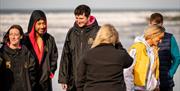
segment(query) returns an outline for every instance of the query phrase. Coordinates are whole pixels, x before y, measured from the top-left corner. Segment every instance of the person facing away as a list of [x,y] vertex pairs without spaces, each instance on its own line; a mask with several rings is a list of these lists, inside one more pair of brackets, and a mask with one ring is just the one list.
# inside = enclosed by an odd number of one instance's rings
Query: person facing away
[[158,47],[158,42],[159,44],[164,36],[164,34],[165,28],[161,26],[157,25],[152,25],[154,26],[150,26],[146,29],[145,30],[143,35],[135,38],[135,42],[130,48],[129,53],[134,60],[133,64],[128,68],[124,70],[124,72],[125,82],[127,87],[127,91],[150,91],[159,90],[159,68]]
[[126,88],[123,75],[123,69],[129,67],[133,63],[133,59],[131,57],[123,47],[116,48],[115,46],[118,42],[119,44],[119,38],[118,33],[114,27],[110,24],[106,24],[102,26],[98,32],[94,42],[90,50],[87,52],[85,54],[82,58],[79,63],[79,65],[77,68],[77,77],[78,75],[77,82],[77,91],[126,91]]
[[48,33],[47,32],[47,20],[44,12],[40,10],[34,10],[32,13],[29,21],[28,30],[26,34],[26,45],[29,50],[31,50],[31,52],[35,58],[36,60],[37,67],[38,73],[37,79],[38,83],[39,86],[37,86],[38,91],[52,91],[52,79],[54,75],[57,68],[58,51],[56,45],[54,37]]
[[[165,32],[164,38],[163,38],[161,43],[158,44],[160,45],[158,45],[160,49],[158,53],[159,53],[160,67],[160,90],[163,91],[173,91],[173,88],[175,84],[174,85],[173,77],[176,72],[176,71],[178,68],[180,61],[180,54],[179,50],[178,45],[175,38],[172,33]],[[149,22],[149,26],[156,25],[164,26],[163,25],[163,16],[159,13],[154,13],[152,14],[151,14]]]
[[71,27],[66,36],[66,37],[62,53],[61,58],[59,72],[59,76],[58,83],[60,83],[62,87],[63,90],[72,91],[76,91],[76,89],[75,82],[77,78],[76,73],[77,73],[77,69],[80,59],[84,53],[86,53],[87,50],[89,50],[95,37],[98,30],[99,30],[99,26],[95,18],[95,17],[90,15],[91,11],[91,9],[86,5],[79,5],[79,7],[78,5],[74,11],[75,19],[74,27],[73,25],[72,29]]
[[35,58],[32,56],[31,52],[27,49],[25,45],[23,45],[22,40],[24,36],[23,30],[20,25],[12,25],[8,30],[3,39],[3,46],[0,48],[1,58],[3,60],[0,69],[1,70],[1,74],[0,74],[2,86],[1,91],[34,91],[34,88],[36,83],[35,79],[36,79]]

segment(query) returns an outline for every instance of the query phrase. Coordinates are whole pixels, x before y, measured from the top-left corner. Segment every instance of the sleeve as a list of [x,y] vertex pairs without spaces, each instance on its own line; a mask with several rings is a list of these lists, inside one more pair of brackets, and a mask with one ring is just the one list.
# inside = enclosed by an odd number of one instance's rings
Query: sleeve
[[71,65],[70,64],[72,56],[70,51],[69,42],[70,42],[68,37],[66,37],[66,38],[62,52],[60,63],[59,72],[58,79],[58,83],[66,83],[67,85],[68,81],[69,73],[68,73],[71,68],[70,69]]
[[[3,62],[2,55],[0,52],[0,68],[1,68],[2,62]],[[0,70],[1,70],[1,69],[0,69]]]
[[57,68],[58,52],[58,51],[55,41],[54,37],[52,40],[52,45],[50,57],[50,68],[51,74],[52,76],[55,72]]
[[124,64],[124,68],[127,68],[131,66],[133,62],[133,61],[132,57],[128,54],[126,50],[124,48],[124,54],[123,59],[125,59]]
[[178,46],[176,41],[173,35],[171,38],[171,51],[172,59],[172,63],[171,67],[169,71],[170,76],[173,77],[179,65],[180,61],[180,54]]
[[77,69],[77,84],[76,82],[77,87],[77,91],[83,91],[84,86],[86,79],[86,67],[87,67],[85,63],[86,59],[85,61],[85,57],[83,57],[80,61],[79,65]]
[[32,52],[28,52],[28,61],[29,59],[28,66],[28,70],[29,76],[28,74],[32,88],[33,91],[37,88],[37,82],[38,84],[37,77],[37,69],[36,65],[37,67],[36,61],[34,57],[31,53]]
[[[134,89],[134,80],[133,69],[135,64],[135,60],[134,60],[132,64],[129,68],[124,69],[124,78],[127,90],[128,91],[133,91]],[[131,49],[129,53],[132,58],[135,59],[136,52],[136,50],[135,49]]]

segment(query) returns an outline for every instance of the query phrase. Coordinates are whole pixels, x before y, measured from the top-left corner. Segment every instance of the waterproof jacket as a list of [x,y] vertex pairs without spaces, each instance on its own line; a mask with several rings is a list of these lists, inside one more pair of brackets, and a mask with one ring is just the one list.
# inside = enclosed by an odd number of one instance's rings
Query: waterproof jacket
[[76,77],[77,69],[76,69],[80,60],[80,58],[84,55],[82,54],[86,53],[88,49],[89,50],[91,46],[93,41],[95,38],[97,31],[98,33],[99,28],[98,24],[95,18],[94,17],[90,17],[94,19],[94,20],[91,24],[91,25],[86,26],[82,28],[78,27],[78,26],[75,22],[74,25],[68,32],[65,41],[62,53],[60,64],[59,73],[59,77],[58,82],[60,83],[64,83],[68,84],[68,91],[76,91],[72,89],[75,87],[75,83]]
[[3,60],[1,68],[1,80],[2,86],[1,91],[37,91],[35,90],[36,82],[36,75],[37,73],[35,67],[35,60],[33,56],[32,56],[30,52],[26,47],[22,45],[23,46],[19,49],[12,49],[8,47],[10,46],[5,45],[4,44],[0,50],[0,51],[2,54],[2,58]]
[[[38,76],[37,80],[39,81],[38,91],[52,91],[52,82],[50,76],[50,75],[52,76],[55,72],[57,68],[58,51],[57,48],[54,37],[52,36],[48,33],[47,32],[46,27],[44,34],[40,36],[43,40],[43,44],[44,46],[43,48],[43,52],[41,60],[38,59],[38,55],[37,55],[34,47],[32,43],[37,41],[31,41],[34,40],[36,31],[35,32],[34,26],[35,28],[35,23],[40,19],[46,20],[45,21],[47,25],[46,17],[45,15],[42,11],[38,10],[34,10],[32,14],[29,22],[28,31],[26,34],[25,41],[25,43],[28,49],[32,51],[31,52],[33,55],[35,57],[38,71]],[[32,35],[33,34],[35,35]]]
[[0,51],[0,88],[1,90],[3,86],[1,85],[3,85],[2,80],[3,80],[2,75],[3,74],[2,71],[3,71],[2,68],[3,70],[2,65],[3,61],[2,57],[2,53]]
[[133,59],[131,57],[123,47],[117,49],[113,44],[100,44],[100,45],[88,51],[83,57],[79,64],[77,72],[78,76],[77,81],[77,87],[78,91],[126,91],[126,88],[123,75],[123,69],[128,67],[133,63]]
[[143,36],[139,36],[141,37],[136,37],[135,42],[130,48],[130,54],[134,59],[133,65],[130,67],[124,70],[125,81],[127,86],[127,91],[141,90],[150,91],[156,88],[159,84],[158,85],[159,75],[159,63],[158,52],[156,55],[153,49],[145,40]]

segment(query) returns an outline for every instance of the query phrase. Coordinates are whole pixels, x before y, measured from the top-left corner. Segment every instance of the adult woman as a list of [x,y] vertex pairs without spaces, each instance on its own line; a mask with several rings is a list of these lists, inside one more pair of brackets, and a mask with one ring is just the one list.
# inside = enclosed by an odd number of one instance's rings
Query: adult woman
[[3,39],[3,43],[4,43],[0,50],[0,51],[2,54],[2,60],[3,58],[2,67],[2,84],[3,82],[2,91],[34,91],[35,83],[36,72],[35,67],[35,61],[30,52],[22,43],[23,34],[24,34],[22,29],[21,26],[17,25],[12,25],[9,29],[5,35]]
[[119,38],[118,33],[114,27],[115,26],[113,26],[109,24],[106,24],[102,26],[98,32],[94,42],[92,46],[92,49],[86,53],[78,65],[77,76],[78,74],[77,81],[77,87],[78,91],[126,91],[126,87],[124,82],[123,73],[123,69],[129,67],[132,63],[133,60],[132,59],[129,55],[124,48],[120,47],[120,45],[117,49],[115,46],[116,43],[119,43]]
[[130,47],[130,54],[134,59],[133,65],[124,71],[125,75],[125,80],[127,87],[127,91],[132,91],[136,90],[145,91],[151,91],[156,89],[157,87],[158,89],[159,82],[158,84],[159,76],[159,66],[158,49],[158,44],[162,39],[164,37],[164,33],[165,29],[161,26],[157,25],[152,25],[154,26],[149,26],[145,31],[143,36],[140,36],[135,39],[135,43]]

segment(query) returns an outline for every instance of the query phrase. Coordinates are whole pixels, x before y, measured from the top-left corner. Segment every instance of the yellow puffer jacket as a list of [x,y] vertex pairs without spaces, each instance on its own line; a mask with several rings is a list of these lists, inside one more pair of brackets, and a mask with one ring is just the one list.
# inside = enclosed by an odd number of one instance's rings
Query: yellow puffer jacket
[[[130,47],[130,51],[132,49],[136,49],[136,55],[135,59],[134,59],[136,63],[135,63],[133,72],[134,76],[134,84],[137,86],[145,86],[147,81],[147,75],[149,71],[150,58],[149,58],[146,50],[146,46],[142,43],[140,42],[138,42],[134,44]],[[155,74],[157,81],[159,77],[159,59],[157,55],[155,55],[155,61],[153,65],[153,74],[155,70]]]

